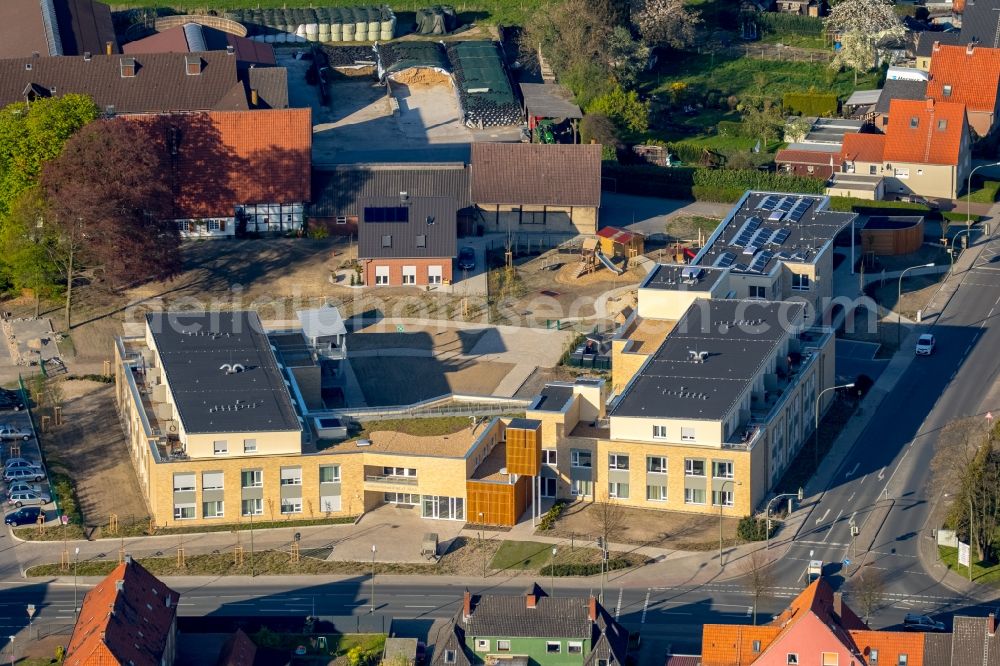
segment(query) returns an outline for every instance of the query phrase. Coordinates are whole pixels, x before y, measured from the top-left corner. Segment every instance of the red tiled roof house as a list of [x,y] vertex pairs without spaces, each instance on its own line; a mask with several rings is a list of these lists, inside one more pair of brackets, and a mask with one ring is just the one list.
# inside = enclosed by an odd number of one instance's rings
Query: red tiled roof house
[[960,46],[939,45],[935,47],[933,58],[930,65],[930,77],[928,81],[926,95],[937,102],[952,102],[966,105],[968,122],[978,137],[987,137],[997,126],[1000,103],[1000,49],[969,44]]
[[176,651],[176,621],[178,594],[166,586],[127,555],[125,561],[117,567],[85,596],[63,663],[69,666],[169,666],[174,663]]

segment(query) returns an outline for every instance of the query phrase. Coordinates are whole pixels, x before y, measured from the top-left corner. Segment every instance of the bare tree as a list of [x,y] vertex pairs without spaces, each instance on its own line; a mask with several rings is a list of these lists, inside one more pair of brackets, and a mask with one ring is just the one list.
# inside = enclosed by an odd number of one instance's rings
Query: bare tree
[[756,549],[743,558],[738,565],[738,570],[744,578],[744,582],[753,597],[753,624],[756,625],[758,605],[760,599],[765,596],[773,585],[773,576],[770,569],[771,560],[766,550]]
[[625,509],[623,505],[612,501],[605,500],[594,503],[593,508],[599,532],[598,536],[602,538],[606,548],[609,543],[619,538],[624,531],[625,515]]
[[871,616],[877,611],[884,601],[886,592],[884,576],[877,570],[869,568],[862,571],[851,583],[851,589],[861,611],[866,625]]

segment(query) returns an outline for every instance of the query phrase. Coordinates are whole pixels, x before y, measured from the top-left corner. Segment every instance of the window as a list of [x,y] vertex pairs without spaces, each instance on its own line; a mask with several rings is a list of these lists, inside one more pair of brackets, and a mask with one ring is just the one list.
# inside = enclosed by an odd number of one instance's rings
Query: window
[[685,504],[705,504],[705,489],[685,488]]
[[576,641],[571,641],[567,643],[567,652],[570,654],[582,654],[583,650],[583,646],[582,642]]
[[285,486],[301,486],[302,482],[302,472],[301,467],[283,467],[280,471],[280,485]]
[[919,118],[915,116],[911,116],[910,123],[910,128],[918,128],[919,124]]
[[228,455],[228,445],[226,440],[217,440],[213,442],[214,455]]
[[487,639],[476,639],[475,644],[475,650],[479,652],[488,652],[490,649],[490,641]]
[[815,169],[815,167],[811,165],[808,165],[807,168],[807,172],[811,174],[812,173],[814,173]]
[[717,461],[713,461],[713,478],[732,479],[734,475],[733,470],[733,461]]
[[690,476],[705,477],[705,461],[702,459],[697,459],[685,458],[685,475]]
[[281,514],[294,514],[302,512],[302,503],[301,498],[283,498],[281,501],[281,506],[280,510]]
[[335,220],[335,224],[340,225],[346,225],[347,223],[347,217],[345,216],[337,216]]
[[341,478],[340,467],[339,465],[325,465],[319,467],[319,483],[331,483],[340,482]]
[[381,248],[392,248],[392,235],[381,235]]
[[592,456],[591,452],[587,451],[575,449],[571,451],[571,464],[573,467],[584,468],[592,468]]
[[664,456],[647,456],[647,472],[652,473],[663,474],[667,473],[667,458]]
[[939,119],[937,124],[937,128],[939,131],[943,131],[947,129],[947,119]]
[[184,520],[196,518],[195,504],[191,503],[187,503],[183,504],[174,504],[174,520]]
[[755,653],[759,653],[761,650],[761,644],[760,640],[756,640],[752,641],[752,651]]
[[375,285],[389,285],[389,266],[375,266]]
[[509,652],[511,648],[511,644],[510,640],[501,640],[497,639],[496,650],[502,652]]
[[561,642],[557,641],[546,641],[546,653],[552,654],[556,654],[561,652]]
[[667,439],[667,426],[663,425],[653,425],[653,439]]
[[428,266],[428,284],[442,284],[442,267],[439,265]]
[[667,486],[663,485],[647,485],[646,490],[646,499],[649,501],[667,501]]
[[950,97],[952,93],[952,86],[950,85],[944,85],[943,88],[943,95],[946,97]]
[[869,168],[869,174],[872,175],[877,175],[878,166],[874,165],[870,165]]
[[223,472],[203,472],[202,477],[202,490],[222,490],[224,487],[224,476]]
[[908,662],[908,655],[905,653],[900,653],[898,656],[898,666],[907,666]]
[[695,433],[695,429],[690,427],[681,427],[681,441],[694,441],[696,438]]
[[712,495],[713,499],[712,502],[714,506],[720,506],[731,507],[734,503],[733,491],[729,490],[724,490],[722,491],[713,491]]
[[417,471],[415,468],[393,467],[383,467],[383,476],[417,477]]
[[629,470],[629,456],[624,454],[612,453],[609,456],[609,464],[608,462],[609,469],[616,470]]
[[788,653],[786,659],[786,664],[789,666],[798,666],[799,662],[797,653]]
[[256,439],[244,439],[244,452],[245,454],[257,452],[257,444]]
[[542,464],[553,466],[557,466],[558,453],[557,449],[542,449]]
[[629,499],[629,484],[625,483],[619,483],[611,482],[609,485],[609,497],[619,499]]
[[414,506],[420,503],[419,501],[420,495],[416,494],[396,492],[385,492],[383,498],[386,503],[406,505],[410,505]]
[[457,663],[457,652],[454,650],[444,650],[444,663],[448,664],[452,664]]
[[919,176],[923,175],[924,171],[923,169],[917,169],[917,175]]
[[416,248],[426,248],[426,244],[427,236],[423,234],[418,234],[416,237]]
[[766,287],[757,285],[750,285],[748,288],[748,292],[749,298],[758,298],[762,299],[766,298]]
[[869,664],[872,666],[878,666],[878,649],[871,649],[869,656]]
[[221,518],[224,514],[224,501],[210,501],[208,502],[203,502],[203,517],[207,519],[210,518]]
[[416,266],[408,266],[404,265],[402,268],[402,284],[407,285],[414,285],[416,280]]
[[822,652],[821,655],[821,662],[822,666],[838,666],[839,661],[839,657],[837,653],[831,652]]
[[588,480],[574,479],[571,482],[571,494],[574,496],[587,496],[591,494],[592,482]]
[[894,168],[894,177],[901,179],[909,179],[909,168]]
[[242,488],[248,488],[261,487],[263,486],[263,482],[262,478],[263,474],[262,470],[258,469],[254,470],[243,470],[241,474],[241,480]]
[[257,516],[263,514],[263,504],[262,499],[246,499],[242,500],[241,511],[243,516]]
[[196,476],[194,473],[173,474],[174,492],[195,491]]
[[808,275],[793,273],[792,276],[792,280],[791,289],[799,291],[808,291],[810,288],[810,279]]

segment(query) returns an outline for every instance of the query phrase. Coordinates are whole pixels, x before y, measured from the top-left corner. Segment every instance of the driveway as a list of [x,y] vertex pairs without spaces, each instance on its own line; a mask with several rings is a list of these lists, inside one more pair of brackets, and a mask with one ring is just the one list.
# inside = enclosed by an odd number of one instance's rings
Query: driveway
[[877,360],[874,358],[879,346],[875,343],[839,339],[835,341],[836,349],[836,380],[839,384],[853,382],[860,374],[864,374],[876,381],[888,365],[888,359]]
[[604,192],[602,196],[602,203],[600,211],[600,226],[613,226],[624,227],[651,236],[664,233],[667,219],[676,214],[722,218],[732,208],[731,204],[668,199],[610,193]]

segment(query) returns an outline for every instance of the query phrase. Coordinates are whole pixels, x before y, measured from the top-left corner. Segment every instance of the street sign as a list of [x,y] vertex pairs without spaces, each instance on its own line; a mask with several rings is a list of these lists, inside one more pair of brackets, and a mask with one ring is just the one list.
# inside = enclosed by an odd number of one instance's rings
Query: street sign
[[970,566],[970,545],[959,541],[958,548],[958,564],[968,567]]
[[60,520],[63,525],[67,525],[69,521],[69,517],[66,515],[61,515]]
[[404,333],[405,329],[404,325],[397,325],[396,328],[396,333]]
[[851,565],[851,561],[850,559],[847,559],[843,560],[843,565],[844,567],[848,567]]
[[27,607],[27,613],[30,620],[32,618],[36,611],[36,608],[34,604],[28,604]]

